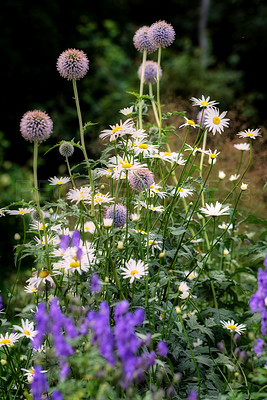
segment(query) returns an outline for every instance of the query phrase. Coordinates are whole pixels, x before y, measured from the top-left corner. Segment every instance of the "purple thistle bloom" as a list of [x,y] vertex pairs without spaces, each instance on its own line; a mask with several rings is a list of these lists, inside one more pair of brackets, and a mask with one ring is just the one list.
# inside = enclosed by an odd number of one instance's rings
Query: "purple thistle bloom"
[[258,358],[260,357],[263,349],[264,344],[264,340],[260,338],[258,340],[257,338],[257,343],[254,347],[254,350]]
[[143,191],[145,189],[143,188],[148,189],[154,182],[154,178],[153,174],[150,170],[143,168],[141,168],[129,174],[129,183],[132,188],[139,191]]
[[159,343],[158,341],[157,347],[157,351],[160,356],[165,357],[167,356],[168,352],[168,348],[165,342],[164,341],[160,341]]
[[[147,84],[151,83],[152,84],[156,83],[157,77],[157,66],[158,66],[157,62],[151,61],[146,61],[144,73],[144,82]],[[141,79],[142,69],[143,68],[142,64],[141,64],[138,70],[138,75],[140,80]],[[159,71],[159,79],[161,79],[162,75],[162,70],[160,66]]]
[[52,400],[64,400],[61,394],[61,393],[57,390],[53,392],[52,395]]
[[125,206],[121,204],[116,204],[115,207],[112,204],[106,211],[105,218],[113,219],[114,228],[115,227],[117,228],[125,226],[127,217],[127,210]]
[[69,80],[79,80],[85,76],[89,68],[89,61],[86,54],[81,50],[73,49],[69,49],[61,53],[57,61],[57,69],[61,76]]
[[31,388],[34,400],[40,400],[44,399],[43,394],[46,394],[48,391],[48,384],[45,376],[41,371],[41,367],[39,366],[35,366],[34,370],[35,372],[33,376],[33,380],[31,384]]
[[157,47],[154,42],[151,41],[149,37],[149,31],[150,27],[146,26],[143,26],[136,31],[134,36],[133,38],[133,42],[135,47],[138,51],[142,52],[146,50],[148,52],[146,53],[151,53],[155,51]]
[[174,40],[175,36],[175,32],[171,24],[169,24],[165,21],[159,21],[154,23],[150,26],[149,33],[149,39],[158,47],[160,46],[164,48],[170,46],[171,44]]
[[23,137],[31,142],[40,142],[48,139],[52,131],[53,127],[53,123],[50,117],[44,112],[37,110],[32,110],[34,111],[29,111],[24,114],[20,122],[20,130]]
[[91,291],[97,293],[99,293],[101,290],[101,285],[98,275],[95,273],[94,273],[91,279],[90,286]]

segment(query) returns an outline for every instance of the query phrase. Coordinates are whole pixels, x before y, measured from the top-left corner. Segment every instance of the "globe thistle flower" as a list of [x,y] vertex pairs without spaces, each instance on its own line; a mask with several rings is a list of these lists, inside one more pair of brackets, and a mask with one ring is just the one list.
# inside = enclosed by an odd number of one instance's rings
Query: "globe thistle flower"
[[144,168],[140,168],[135,171],[130,173],[128,178],[130,186],[134,189],[140,191],[144,190],[144,188],[147,189],[154,183],[154,178],[153,173],[149,170]]
[[115,228],[117,228],[125,226],[127,217],[127,210],[125,206],[121,204],[117,204],[115,206],[113,205],[111,205],[106,211],[105,215],[105,219],[113,219],[113,223]]
[[20,130],[23,137],[27,140],[31,142],[40,142],[48,139],[52,131],[53,127],[53,123],[51,119],[48,114],[39,110],[32,110],[34,111],[29,111],[24,114],[20,122]]
[[89,61],[86,54],[81,50],[73,49],[69,49],[61,53],[57,61],[57,69],[61,76],[69,80],[73,79],[78,80],[85,76],[89,68]]
[[[144,82],[147,84],[152,83],[150,84],[154,84],[156,82],[157,76],[157,69],[158,65],[157,62],[151,61],[146,61],[145,65],[144,76]],[[143,65],[141,64],[138,70],[138,74],[140,80],[141,78],[141,77]],[[159,68],[159,79],[161,79],[162,75],[162,70],[163,69]]]
[[133,43],[135,47],[138,51],[142,52],[146,50],[148,52],[146,53],[151,53],[155,51],[157,48],[156,44],[150,39],[149,34],[150,27],[146,26],[143,26],[136,31],[134,36],[133,39]]
[[74,151],[74,146],[69,142],[63,142],[59,147],[59,152],[62,156],[67,158],[73,155]]
[[175,33],[174,29],[171,24],[169,24],[165,21],[159,21],[154,23],[150,26],[149,33],[149,38],[157,47],[158,48],[160,46],[164,48],[170,46],[172,42],[173,42],[175,37]]

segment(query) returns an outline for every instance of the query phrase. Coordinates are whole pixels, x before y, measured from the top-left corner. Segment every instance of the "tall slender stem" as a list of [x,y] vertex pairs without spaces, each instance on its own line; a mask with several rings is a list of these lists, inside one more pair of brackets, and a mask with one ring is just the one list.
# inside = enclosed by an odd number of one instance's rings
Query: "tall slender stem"
[[162,123],[162,115],[160,101],[160,79],[159,75],[161,59],[161,45],[158,49],[158,53],[157,70],[157,103],[159,119],[159,138],[161,137]]
[[139,104],[139,129],[142,129],[142,100],[141,98],[143,94],[144,81],[145,67],[147,54],[147,50],[144,50],[143,53],[142,65],[140,82],[140,86],[139,97],[140,95]]
[[159,118],[157,110],[153,96],[153,91],[152,84],[150,81],[149,86],[149,95],[151,99],[151,102],[154,115],[156,122],[159,128],[160,124]]

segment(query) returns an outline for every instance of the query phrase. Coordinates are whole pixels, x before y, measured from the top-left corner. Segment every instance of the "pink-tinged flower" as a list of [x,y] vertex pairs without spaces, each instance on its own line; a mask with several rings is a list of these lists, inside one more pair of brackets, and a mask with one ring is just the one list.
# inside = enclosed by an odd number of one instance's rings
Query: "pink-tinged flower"
[[[144,73],[144,82],[147,84],[151,83],[152,84],[156,83],[157,77],[157,69],[158,65],[157,62],[151,61],[146,61]],[[141,64],[138,70],[138,75],[141,80],[141,77],[143,65]],[[159,68],[159,79],[161,79],[162,75],[162,70],[163,69]]]
[[23,137],[31,142],[40,142],[48,139],[52,131],[53,127],[53,123],[50,117],[44,112],[37,110],[32,110],[34,111],[29,111],[24,114],[20,122],[20,130]]
[[165,48],[166,47],[170,46],[172,42],[173,42],[175,37],[175,33],[174,29],[171,24],[169,24],[165,21],[159,21],[154,23],[150,26],[149,33],[149,39],[158,47],[160,46]]
[[61,76],[69,80],[73,79],[78,80],[85,76],[89,68],[89,61],[86,54],[81,50],[73,49],[71,48],[61,53],[57,61],[57,69]]
[[149,29],[151,29],[147,26],[143,26],[136,31],[134,36],[133,39],[133,43],[135,47],[138,51],[142,52],[146,50],[148,52],[146,53],[151,53],[155,51],[157,47],[154,42],[153,43],[149,37]]

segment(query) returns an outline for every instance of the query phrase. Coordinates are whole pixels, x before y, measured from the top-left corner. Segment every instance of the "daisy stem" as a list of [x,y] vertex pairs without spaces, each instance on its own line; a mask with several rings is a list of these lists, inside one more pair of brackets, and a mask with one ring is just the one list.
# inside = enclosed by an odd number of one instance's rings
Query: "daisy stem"
[[149,95],[151,99],[151,102],[154,115],[156,122],[158,126],[159,127],[160,127],[160,123],[158,114],[154,99],[153,92],[152,84],[150,81],[149,86]]
[[185,138],[182,144],[181,148],[179,152],[178,159],[180,158],[180,155],[183,150],[184,146],[186,143],[188,136],[190,128],[191,127],[188,127],[185,137]]
[[242,164],[243,155],[244,151],[242,150],[241,149],[241,154],[239,164],[238,166],[236,175],[238,175]]
[[156,81],[157,87],[157,102],[159,121],[159,138],[161,137],[162,123],[162,115],[160,101],[160,82],[159,75],[161,59],[161,46],[159,46],[158,51],[157,71],[157,83]]
[[139,129],[142,129],[142,98],[141,98],[143,94],[144,80],[145,66],[146,62],[147,52],[146,50],[143,51],[142,66],[140,82],[140,86],[139,97],[140,95],[139,102]]
[[90,165],[87,154],[86,149],[84,138],[84,131],[81,112],[78,93],[76,81],[76,79],[72,79],[74,94],[79,124],[79,126],[80,136],[82,149],[84,156],[88,169],[88,173],[91,189],[91,197],[92,195],[91,202],[91,214],[94,218],[95,214],[94,205],[94,184]]

